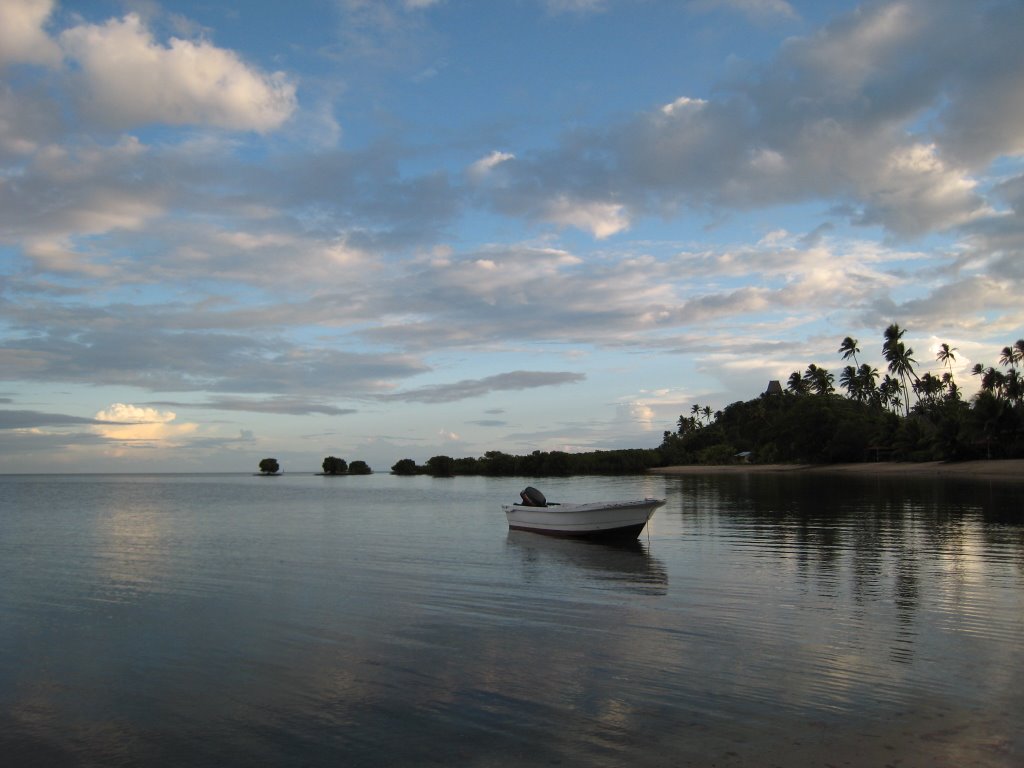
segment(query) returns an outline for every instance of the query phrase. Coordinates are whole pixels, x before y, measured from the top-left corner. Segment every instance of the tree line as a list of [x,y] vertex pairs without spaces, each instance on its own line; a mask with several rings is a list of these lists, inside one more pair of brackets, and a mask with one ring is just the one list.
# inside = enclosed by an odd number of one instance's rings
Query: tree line
[[[979,391],[966,401],[953,373],[958,349],[943,342],[935,355],[942,373],[919,373],[914,350],[903,341],[905,330],[894,322],[883,331],[881,350],[885,365],[884,372],[860,359],[859,340],[846,336],[836,351],[847,364],[839,372],[837,393],[835,374],[813,362],[803,372],[793,371],[784,386],[778,381],[753,400],[735,402],[716,412],[708,405],[693,404],[688,415],[679,415],[674,431],[666,431],[658,448],[583,452],[535,451],[524,456],[489,450],[481,457],[432,456],[423,466],[406,457],[392,465],[391,472],[400,475],[562,476],[596,474],[637,474],[652,468],[685,464],[725,464],[743,460],[759,463],[828,463],[884,460],[911,461],[1024,458],[1024,382],[1020,368],[1024,362],[1024,338],[1002,349],[996,366],[974,364],[970,374],[979,377]],[[332,456],[323,459],[323,474],[367,474],[371,471],[364,461],[350,463]]]
[[481,457],[454,458],[446,455],[433,456],[423,465],[417,465],[414,460],[406,458],[395,463],[391,469],[394,474],[405,475],[428,475],[436,477],[450,477],[458,475],[477,475],[501,477],[520,476],[565,476],[595,474],[637,474],[659,464],[659,449],[622,449],[618,450],[573,453],[558,451],[547,452],[538,450],[526,455],[515,455],[497,451],[488,451]]

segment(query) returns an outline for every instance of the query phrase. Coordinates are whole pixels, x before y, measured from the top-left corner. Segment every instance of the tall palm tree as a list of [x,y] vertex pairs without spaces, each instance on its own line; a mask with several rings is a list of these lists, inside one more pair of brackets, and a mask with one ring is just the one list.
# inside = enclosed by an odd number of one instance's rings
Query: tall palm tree
[[948,397],[952,399],[959,399],[959,391],[953,379],[952,364],[956,360],[955,353],[959,349],[951,346],[947,343],[942,343],[936,356],[937,361],[945,365],[949,369],[943,375],[941,380],[944,386],[948,391]]
[[859,365],[856,355],[860,351],[858,347],[858,340],[848,336],[843,339],[839,348],[838,352],[843,353],[843,358],[841,359],[847,360],[852,357],[855,365]]
[[953,346],[952,349],[948,343],[942,343],[936,357],[937,361],[946,365],[952,374],[952,363],[955,362],[956,358],[954,353],[959,349]]
[[861,382],[856,369],[853,365],[848,365],[843,368],[839,380],[841,386],[847,391],[849,398],[858,402],[863,399],[863,393],[861,387]]
[[705,418],[707,424],[710,424],[712,415],[713,415],[713,411],[711,407],[707,405],[705,405],[702,411]]
[[1015,369],[1016,364],[1020,362],[1024,356],[1024,350],[1019,349],[1017,344],[1023,345],[1024,340],[1020,340],[1016,345],[1004,347],[1000,356],[1000,364],[1010,367],[1011,371]]
[[917,362],[913,357],[913,349],[905,346],[901,339],[906,330],[899,328],[897,323],[893,323],[884,331],[883,355],[887,362],[889,372],[894,374],[898,377],[904,396],[905,414],[909,415],[909,381],[916,382],[918,378],[912,365]]
[[857,372],[860,390],[865,401],[871,399],[875,392],[876,388],[876,384],[879,374],[878,370],[866,363],[861,364]]

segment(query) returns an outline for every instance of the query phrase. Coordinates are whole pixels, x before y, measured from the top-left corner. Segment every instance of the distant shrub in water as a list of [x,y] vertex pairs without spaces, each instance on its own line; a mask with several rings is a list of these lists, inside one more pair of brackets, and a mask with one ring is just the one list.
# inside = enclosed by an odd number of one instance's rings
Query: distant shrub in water
[[278,462],[275,458],[264,458],[259,463],[260,472],[264,474],[277,474],[280,470],[280,466]]
[[332,456],[328,456],[323,460],[322,467],[324,474],[332,475],[345,474],[348,470],[348,463],[343,459]]
[[399,475],[415,475],[417,472],[417,467],[414,460],[408,458],[404,458],[395,463],[391,468],[392,473]]

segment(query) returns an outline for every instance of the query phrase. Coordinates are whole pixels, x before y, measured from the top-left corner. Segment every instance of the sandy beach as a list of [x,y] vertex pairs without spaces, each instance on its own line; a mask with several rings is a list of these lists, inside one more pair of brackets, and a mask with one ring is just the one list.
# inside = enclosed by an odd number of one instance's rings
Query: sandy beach
[[821,474],[844,474],[939,477],[956,477],[1024,483],[1024,459],[988,460],[957,462],[880,462],[821,465],[779,464],[695,465],[685,465],[651,469],[649,473],[674,475],[691,474],[726,474],[803,472]]

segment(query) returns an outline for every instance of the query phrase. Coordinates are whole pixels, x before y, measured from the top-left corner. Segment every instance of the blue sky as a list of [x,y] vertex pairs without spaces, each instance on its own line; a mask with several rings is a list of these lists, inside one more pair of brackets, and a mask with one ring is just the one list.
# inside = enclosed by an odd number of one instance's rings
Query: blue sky
[[859,338],[863,359],[881,368],[882,329],[899,321],[921,370],[940,371],[934,353],[943,341],[956,348],[955,375],[970,393],[974,363],[996,364],[1001,349],[1024,335],[1024,45],[1024,6],[1013,0],[911,0],[858,3],[772,0],[311,0],[288,3],[0,0],[0,471],[252,471],[263,457],[276,456],[286,471],[315,471],[328,454],[387,470],[397,459],[513,452],[653,447],[693,403],[720,409],[813,362],[839,373],[841,339]]

